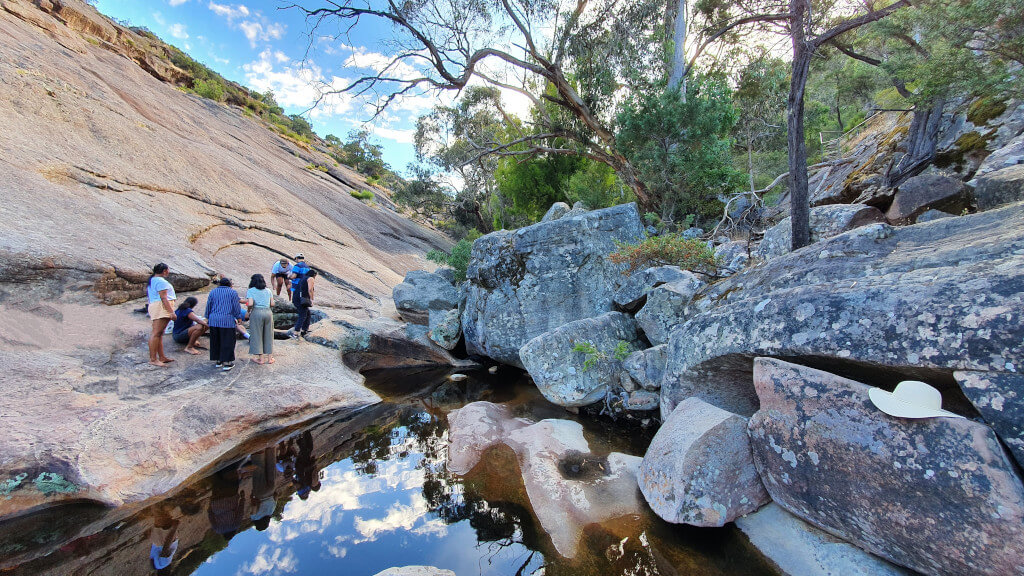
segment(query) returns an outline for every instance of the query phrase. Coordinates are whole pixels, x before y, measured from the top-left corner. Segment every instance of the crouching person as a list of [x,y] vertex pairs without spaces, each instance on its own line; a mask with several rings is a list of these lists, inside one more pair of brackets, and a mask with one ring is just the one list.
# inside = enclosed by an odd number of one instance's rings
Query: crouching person
[[197,344],[200,337],[207,332],[209,326],[204,319],[195,314],[194,309],[199,301],[194,297],[188,297],[176,309],[173,327],[173,340],[178,343],[186,345],[184,350],[189,354],[198,355],[201,349]]

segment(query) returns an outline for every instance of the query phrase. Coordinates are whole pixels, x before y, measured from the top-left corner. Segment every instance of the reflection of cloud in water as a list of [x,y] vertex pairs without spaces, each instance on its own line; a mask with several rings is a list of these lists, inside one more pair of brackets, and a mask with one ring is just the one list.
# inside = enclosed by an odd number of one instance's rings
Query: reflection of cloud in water
[[417,527],[418,520],[425,519],[428,513],[427,502],[417,495],[411,495],[409,505],[395,504],[390,507],[383,518],[375,519],[364,519],[358,516],[354,522],[355,529],[364,538],[351,540],[353,544],[374,541],[382,534],[399,530],[410,531],[417,534],[441,536],[447,533],[447,527],[438,519],[427,520]]
[[244,574],[251,574],[255,576],[289,574],[297,572],[298,560],[291,549],[284,550],[277,548],[270,549],[269,545],[263,544],[250,564],[243,564],[237,574],[240,576]]

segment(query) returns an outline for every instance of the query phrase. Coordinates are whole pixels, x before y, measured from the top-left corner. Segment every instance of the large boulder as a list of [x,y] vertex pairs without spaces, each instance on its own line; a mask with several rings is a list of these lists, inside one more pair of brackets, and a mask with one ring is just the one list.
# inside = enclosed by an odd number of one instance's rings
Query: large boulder
[[447,350],[453,350],[457,345],[461,337],[461,318],[458,308],[442,311],[430,311],[428,318],[428,335],[431,340],[438,345]]
[[405,324],[383,317],[357,323],[342,321],[332,321],[324,330],[330,329],[329,335],[320,336],[333,343],[333,347],[340,351],[343,363],[350,368],[359,371],[378,369],[405,368],[435,366],[476,367],[477,363],[456,358],[432,340],[427,327],[414,324]]
[[[863,204],[832,204],[812,208],[809,217],[811,239],[812,243],[827,239],[861,226],[885,221],[885,216],[877,208]],[[792,243],[791,220],[787,217],[766,231],[761,243],[756,251],[756,256],[767,261],[790,252]]]
[[402,283],[395,286],[392,293],[396,308],[402,319],[408,322],[424,325],[428,324],[430,311],[445,311],[459,307],[459,297],[458,290],[448,279],[441,275],[420,270],[409,271]]
[[594,318],[587,318],[566,324],[530,340],[519,350],[523,364],[544,396],[554,404],[570,407],[586,406],[604,398],[622,370],[622,359],[643,347],[635,320],[620,312],[609,312]]
[[748,243],[743,241],[728,241],[715,248],[715,257],[723,274],[732,274],[740,271],[747,265],[750,260],[750,256]]
[[755,510],[770,500],[759,478],[751,457],[750,442],[747,435],[747,419],[720,409],[693,397],[679,404],[655,435],[642,462],[638,479],[641,491],[654,512],[667,521],[702,526],[721,526]]
[[754,379],[762,408],[750,419],[749,430],[754,460],[769,495],[786,510],[829,532],[882,557],[926,574],[1024,574],[1024,487],[996,437],[988,427],[965,418],[945,417],[906,420],[882,413],[870,402],[866,385],[828,373],[774,359],[757,358]]
[[959,371],[954,372],[954,376],[965,394],[984,419],[1004,442],[1019,465],[1024,466],[1024,375],[1017,373]]
[[693,395],[732,412],[750,416],[757,408],[757,397],[750,383],[754,356],[800,358],[801,363],[828,368],[841,375],[892,385],[903,379],[934,380],[955,389],[951,373],[956,370],[1009,371],[1006,365],[1024,366],[1024,316],[1019,313],[1024,294],[1024,206],[1016,205],[993,211],[936,221],[925,225],[892,228],[882,224],[866,226],[749,269],[702,290],[686,309],[675,312],[687,320],[673,330],[662,388],[662,413],[666,416],[679,401]]
[[960,179],[938,174],[922,174],[911,178],[900,185],[890,207],[884,216],[891,224],[906,224],[914,222],[917,217],[930,209],[935,209],[947,212],[960,213],[970,205],[969,190]]
[[635,205],[626,204],[537,224],[514,231],[501,231],[489,234],[475,241],[467,274],[470,283],[462,322],[468,353],[489,357],[502,363],[523,367],[518,351],[527,341],[571,321],[596,316],[612,310],[614,294],[626,279],[620,266],[610,263],[606,257],[616,249],[616,242],[638,242],[645,233]]
[[705,282],[692,273],[687,271],[683,278],[655,288],[648,293],[646,304],[636,315],[636,319],[648,340],[653,344],[657,345],[667,343],[673,329],[684,321],[682,313],[697,293],[706,286]]
[[643,506],[636,489],[636,475],[641,458],[616,452],[601,456],[593,454],[578,422],[568,420],[548,419],[534,423],[512,417],[508,408],[485,402],[474,402],[449,414],[450,447],[448,469],[457,474],[467,475],[479,462],[485,450],[498,444],[505,444],[516,453],[528,498],[544,532],[549,536],[557,552],[564,557],[573,558],[576,554],[584,527],[642,513]]
[[622,310],[629,312],[634,312],[642,306],[646,300],[648,292],[652,289],[667,283],[686,278],[692,274],[676,266],[658,266],[639,271],[630,276],[614,295],[614,302]]
[[1024,200],[1024,164],[1018,164],[991,172],[975,178],[974,203],[978,211],[990,210],[1006,204]]
[[565,202],[555,202],[544,215],[541,221],[546,222],[556,220],[563,217],[571,211],[571,207]]
[[773,562],[779,571],[787,576],[910,576],[911,572],[893,565],[806,523],[789,513],[777,504],[771,503],[756,512],[737,519],[735,524],[749,539],[754,546]]

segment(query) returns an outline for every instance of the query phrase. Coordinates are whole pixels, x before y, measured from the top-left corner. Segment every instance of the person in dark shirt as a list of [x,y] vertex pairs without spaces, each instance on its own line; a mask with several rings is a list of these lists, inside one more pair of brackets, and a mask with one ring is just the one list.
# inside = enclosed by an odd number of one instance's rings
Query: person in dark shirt
[[200,337],[207,332],[209,326],[206,320],[194,313],[194,307],[199,303],[195,297],[188,297],[176,308],[172,337],[175,342],[186,345],[184,350],[190,354],[197,355],[201,353],[197,344]]
[[288,335],[293,338],[300,336],[305,336],[309,330],[310,322],[310,310],[313,304],[315,295],[315,278],[319,275],[315,269],[310,269],[300,281],[293,293],[294,298],[293,302],[297,310],[297,316],[295,324],[292,329],[288,330]]
[[235,333],[238,320],[244,319],[245,313],[241,310],[239,294],[232,288],[232,282],[228,277],[222,277],[218,287],[211,291],[207,299],[206,310],[207,321],[210,328],[210,359],[216,362],[216,366],[226,372],[232,369],[235,358],[234,350],[235,344]]

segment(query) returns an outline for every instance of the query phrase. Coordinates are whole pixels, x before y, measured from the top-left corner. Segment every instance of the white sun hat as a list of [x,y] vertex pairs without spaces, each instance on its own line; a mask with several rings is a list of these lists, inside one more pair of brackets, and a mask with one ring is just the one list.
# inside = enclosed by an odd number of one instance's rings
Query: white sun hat
[[878,388],[869,389],[869,397],[871,401],[880,411],[893,416],[905,418],[919,418],[946,417],[963,418],[963,416],[941,409],[942,396],[940,392],[932,386],[920,381],[907,380],[899,383],[892,393]]

